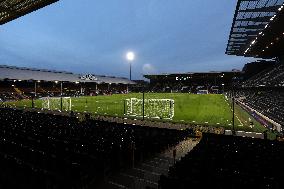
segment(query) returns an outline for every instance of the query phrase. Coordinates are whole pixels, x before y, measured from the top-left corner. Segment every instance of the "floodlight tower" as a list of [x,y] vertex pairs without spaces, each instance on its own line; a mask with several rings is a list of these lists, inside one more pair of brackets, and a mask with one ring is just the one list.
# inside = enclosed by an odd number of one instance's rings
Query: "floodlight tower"
[[126,58],[129,63],[130,67],[130,74],[129,78],[131,81],[131,73],[132,69],[131,71],[132,62],[135,58],[135,56],[134,52],[130,51],[128,53],[127,51]]

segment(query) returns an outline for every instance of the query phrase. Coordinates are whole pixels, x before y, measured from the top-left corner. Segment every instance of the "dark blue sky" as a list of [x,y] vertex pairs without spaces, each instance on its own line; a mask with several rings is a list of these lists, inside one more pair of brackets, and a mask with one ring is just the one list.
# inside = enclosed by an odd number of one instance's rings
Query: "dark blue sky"
[[133,79],[141,79],[144,73],[157,73],[230,70],[234,68],[241,69],[250,59],[225,55],[225,50],[236,4],[236,1],[228,0],[139,0],[61,0],[56,3],[1,26],[0,41],[0,64],[71,71],[77,73],[93,73],[129,77],[129,66],[125,58],[125,53],[129,50],[136,52],[136,59],[133,63]]

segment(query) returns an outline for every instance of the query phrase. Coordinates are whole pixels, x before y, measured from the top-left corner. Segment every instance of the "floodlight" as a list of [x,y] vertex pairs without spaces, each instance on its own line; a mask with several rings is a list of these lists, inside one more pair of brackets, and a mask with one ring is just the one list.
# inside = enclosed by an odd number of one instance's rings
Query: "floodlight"
[[135,59],[135,55],[132,51],[128,51],[130,52],[127,52],[126,57],[128,61],[133,61]]

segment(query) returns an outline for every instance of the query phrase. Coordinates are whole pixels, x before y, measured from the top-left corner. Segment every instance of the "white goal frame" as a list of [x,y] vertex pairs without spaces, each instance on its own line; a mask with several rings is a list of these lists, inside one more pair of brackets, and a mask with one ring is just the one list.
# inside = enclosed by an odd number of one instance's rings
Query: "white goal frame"
[[[61,97],[43,97],[42,99],[41,97],[42,103],[42,107],[43,109],[54,110],[61,110]],[[62,110],[67,111],[71,111],[72,109],[72,102],[71,97],[62,97]]]
[[[144,116],[148,118],[171,119],[170,120],[174,117],[174,100],[172,99],[145,99],[144,102]],[[129,98],[131,99],[126,99],[126,115],[133,116],[142,117],[143,115],[143,99],[133,98]]]

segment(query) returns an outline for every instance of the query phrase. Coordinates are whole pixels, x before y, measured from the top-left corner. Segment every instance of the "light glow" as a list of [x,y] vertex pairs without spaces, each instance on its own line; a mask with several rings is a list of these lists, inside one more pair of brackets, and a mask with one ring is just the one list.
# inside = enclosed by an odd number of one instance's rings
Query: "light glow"
[[127,60],[129,61],[133,61],[135,58],[135,54],[134,53],[130,51],[131,52],[127,52],[126,57]]

